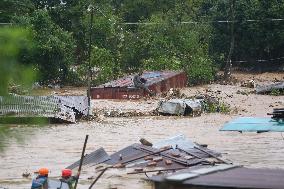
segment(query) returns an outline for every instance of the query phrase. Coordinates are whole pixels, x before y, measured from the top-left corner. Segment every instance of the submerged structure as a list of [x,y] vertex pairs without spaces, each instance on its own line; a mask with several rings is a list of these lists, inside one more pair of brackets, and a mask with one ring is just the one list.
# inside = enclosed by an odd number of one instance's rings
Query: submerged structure
[[63,121],[73,123],[75,123],[77,117],[88,114],[88,100],[86,96],[28,96],[12,95],[4,96],[0,97],[0,118],[7,118],[11,117],[24,118],[36,118],[34,117],[42,118],[55,119],[59,121]]
[[[133,80],[134,75],[130,75],[125,77],[106,83],[96,87],[91,88],[91,98],[94,99],[139,99],[143,97],[148,95],[147,92],[142,89],[134,87]],[[181,72],[175,71],[149,71],[143,73],[141,77],[146,80],[145,86],[154,92],[157,93],[165,92],[172,88],[181,88],[186,87],[187,83],[187,77],[185,73],[180,71]]]

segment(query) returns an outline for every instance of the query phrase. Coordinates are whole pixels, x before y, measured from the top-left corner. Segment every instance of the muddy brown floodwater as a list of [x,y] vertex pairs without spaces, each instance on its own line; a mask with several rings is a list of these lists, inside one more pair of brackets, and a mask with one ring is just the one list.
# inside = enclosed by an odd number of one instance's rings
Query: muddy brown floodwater
[[[182,92],[189,95],[202,93],[206,91],[218,92],[221,98],[237,110],[227,115],[217,113],[203,114],[199,117],[163,117],[165,116],[147,117],[110,118],[102,117],[100,122],[93,121],[87,122],[80,122],[76,124],[72,124],[37,126],[18,126],[10,128],[10,136],[17,136],[6,140],[1,143],[4,147],[4,151],[0,151],[0,189],[4,188],[17,189],[30,188],[31,178],[23,178],[22,173],[27,171],[31,173],[42,166],[50,168],[50,177],[56,177],[60,175],[60,170],[79,159],[84,140],[86,134],[89,134],[89,140],[87,146],[86,153],[96,150],[100,147],[104,147],[108,153],[112,153],[130,144],[135,143],[142,137],[154,142],[164,138],[179,134],[183,134],[192,140],[199,143],[208,144],[211,149],[221,152],[224,158],[228,159],[236,164],[240,164],[251,167],[284,168],[284,140],[280,133],[253,133],[221,132],[219,130],[224,123],[236,117],[243,116],[258,116],[263,117],[274,108],[284,106],[284,96],[254,95],[256,94],[243,95],[236,92],[242,90],[250,91],[251,89],[241,87],[237,85],[223,85],[213,84],[211,85],[201,86],[184,89]],[[131,188],[136,189],[151,188],[151,184],[143,180],[146,175],[127,175],[128,169],[110,170],[98,181],[94,188]],[[109,107],[113,109],[131,110],[135,109],[144,111],[153,109],[157,105],[158,99],[151,100],[129,101],[125,102],[105,100],[92,101],[94,109],[105,109]],[[88,188],[92,181],[87,178],[98,174],[95,167],[84,167],[81,176],[78,188],[83,189]],[[274,76],[283,79],[283,74]],[[268,77],[263,77],[265,78],[258,82],[262,82]]]

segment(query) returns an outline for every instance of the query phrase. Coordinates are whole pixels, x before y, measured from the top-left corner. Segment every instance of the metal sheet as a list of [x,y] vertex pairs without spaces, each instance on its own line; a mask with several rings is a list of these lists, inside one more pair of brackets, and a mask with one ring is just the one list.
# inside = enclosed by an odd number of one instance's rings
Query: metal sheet
[[264,132],[269,131],[280,132],[284,132],[284,122],[281,120],[277,120],[279,121],[269,118],[262,118],[246,117],[243,117],[235,119],[234,120],[230,122],[225,124],[220,130],[221,131],[237,131],[256,132]]
[[284,189],[284,179],[283,181],[284,170],[274,169],[275,170],[269,169],[260,169],[238,168],[227,170],[205,175],[182,182],[184,185],[199,186],[209,187],[222,188],[237,188],[258,189]]
[[[202,158],[206,158],[210,157],[209,155],[199,150],[194,148],[197,145],[191,141],[184,136],[184,135],[181,134],[170,138],[159,141],[153,144],[153,147],[156,148],[160,148],[166,146],[171,146],[175,149],[177,147],[190,153]],[[221,154],[207,148],[202,148],[206,151],[215,155],[216,156],[220,156]]]
[[188,179],[193,178],[197,176],[198,176],[198,174],[189,172],[190,173],[184,173],[172,175],[167,177],[166,179],[167,181],[171,181],[175,182],[182,181]]
[[[138,145],[136,144],[132,144],[134,145],[128,146],[122,149],[117,152],[113,153],[110,157],[112,158],[104,163],[107,163],[105,164],[113,165],[119,163],[120,161],[124,161],[125,159],[129,159],[135,157],[143,155],[146,155],[147,153],[141,151],[134,148],[135,145]],[[122,158],[122,160],[120,160],[120,155]]]
[[195,173],[199,175],[202,175],[211,173],[219,171],[222,171],[238,167],[240,166],[233,165],[223,164],[219,164],[221,165],[214,166],[207,168],[208,167],[204,168],[198,169],[191,171],[191,173]]
[[175,173],[169,177],[173,179],[166,180],[165,178],[170,176],[154,176],[149,179],[155,182],[155,189],[178,189],[182,188],[195,189],[215,188],[213,189],[238,189],[236,188],[245,189],[284,189],[284,179],[283,181],[284,169],[255,169],[240,167],[229,167],[229,169],[225,169],[211,172],[200,175],[199,176],[197,172],[194,176],[194,172],[189,170],[183,170],[179,173]]
[[[111,159],[110,158],[110,157],[103,148],[101,148],[89,154],[86,154],[84,158],[83,159],[83,164],[81,165],[96,165],[104,162]],[[80,162],[80,160],[77,161],[71,165],[66,168],[68,169],[73,169],[79,166]]]
[[174,136],[170,138],[159,141],[153,144],[153,148],[161,148],[165,146],[172,146],[174,149],[178,144],[178,148],[179,147],[185,150],[189,150],[194,148],[195,144],[184,136],[185,135],[179,134],[181,135]]
[[73,123],[76,122],[76,114],[79,113],[87,116],[88,110],[88,102],[86,96],[28,96],[12,95],[8,95],[10,96],[0,97],[0,116],[21,117],[37,117],[52,118],[56,118]]

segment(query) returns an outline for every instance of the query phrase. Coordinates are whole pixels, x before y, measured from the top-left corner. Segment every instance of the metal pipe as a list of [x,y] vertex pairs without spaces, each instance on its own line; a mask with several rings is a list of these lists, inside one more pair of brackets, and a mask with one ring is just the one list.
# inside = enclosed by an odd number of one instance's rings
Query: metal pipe
[[174,168],[166,169],[152,170],[146,171],[134,172],[130,172],[126,174],[137,174],[144,173],[155,172],[168,171],[172,171],[186,169],[189,167],[182,167],[180,168]]
[[91,12],[90,27],[89,31],[90,33],[89,39],[88,56],[89,61],[88,64],[88,88],[87,92],[88,102],[88,115],[90,115],[91,101],[90,103],[91,95],[91,90],[90,92],[91,88],[91,58],[92,42],[92,37],[93,21],[93,16],[94,12],[93,8],[94,9],[92,5],[90,5]]
[[106,167],[106,168],[101,171],[101,172],[96,178],[90,186],[89,189],[91,189],[94,185],[104,173],[108,168],[112,168],[110,167]]

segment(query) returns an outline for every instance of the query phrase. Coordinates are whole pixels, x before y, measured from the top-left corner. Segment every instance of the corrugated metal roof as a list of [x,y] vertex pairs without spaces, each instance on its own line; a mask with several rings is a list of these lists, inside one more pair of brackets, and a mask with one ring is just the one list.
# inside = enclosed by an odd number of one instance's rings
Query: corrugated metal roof
[[[104,162],[110,159],[110,157],[103,148],[99,148],[99,149],[89,154],[87,154],[84,156],[82,165],[90,165],[88,164],[96,165]],[[78,161],[67,167],[67,169],[73,169],[77,167],[79,167],[80,161],[79,159]]]

